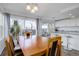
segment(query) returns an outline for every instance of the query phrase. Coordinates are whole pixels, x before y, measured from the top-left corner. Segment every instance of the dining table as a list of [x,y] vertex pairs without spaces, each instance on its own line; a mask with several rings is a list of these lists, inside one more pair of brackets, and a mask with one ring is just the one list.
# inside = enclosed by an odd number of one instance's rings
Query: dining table
[[[22,51],[25,57],[26,56],[36,56],[37,55],[38,57],[39,53],[41,53],[45,54],[48,47],[48,42],[49,38],[47,37],[38,36],[34,35],[34,36],[29,37],[31,38],[26,38],[26,36],[19,36],[19,44]],[[59,47],[58,52],[59,57],[61,54],[61,40],[59,40],[58,49]],[[60,36],[59,35],[59,37],[60,37]],[[51,45],[50,44],[50,46],[51,46]],[[50,47],[49,46],[49,48],[50,48]]]
[[29,38],[24,37],[26,36],[19,36],[19,44],[22,51],[25,57],[26,56],[31,56],[39,54],[41,52],[47,53],[46,52],[46,51],[48,43],[48,38],[47,37],[37,36],[32,36]]

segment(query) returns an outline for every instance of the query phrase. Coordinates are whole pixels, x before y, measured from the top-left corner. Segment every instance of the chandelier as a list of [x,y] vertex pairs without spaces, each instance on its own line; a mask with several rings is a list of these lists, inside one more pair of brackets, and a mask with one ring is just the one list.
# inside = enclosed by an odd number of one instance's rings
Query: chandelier
[[34,12],[38,11],[38,5],[33,3],[34,4],[27,4],[26,6],[26,10],[30,11],[32,13],[36,13]]

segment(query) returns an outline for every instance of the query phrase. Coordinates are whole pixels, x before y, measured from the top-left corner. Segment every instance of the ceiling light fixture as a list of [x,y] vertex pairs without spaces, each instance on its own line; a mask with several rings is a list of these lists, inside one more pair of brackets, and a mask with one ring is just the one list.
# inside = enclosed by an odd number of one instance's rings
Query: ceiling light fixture
[[76,17],[71,14],[67,14],[72,18]]
[[26,10],[30,11],[32,13],[36,13],[34,12],[38,11],[38,5],[36,4],[27,4],[26,6]]
[[27,5],[26,8],[27,10],[31,10],[31,6],[29,5]]
[[69,16],[72,16],[72,14],[69,14]]
[[75,18],[75,16],[70,16],[73,18]]
[[31,13],[35,13],[35,10],[33,9],[32,8]]
[[35,5],[33,9],[36,11],[38,11],[38,7],[36,6]]

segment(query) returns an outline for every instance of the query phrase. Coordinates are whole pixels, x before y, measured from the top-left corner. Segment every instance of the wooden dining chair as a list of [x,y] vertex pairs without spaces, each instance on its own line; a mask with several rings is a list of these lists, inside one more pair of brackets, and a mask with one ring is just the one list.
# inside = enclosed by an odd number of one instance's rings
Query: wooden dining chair
[[15,47],[13,39],[11,35],[9,33],[9,38],[12,44],[13,48]]
[[52,44],[51,53],[50,51],[50,56],[56,56],[56,52],[58,40],[56,42],[55,40]]
[[5,39],[6,50],[6,54],[9,56],[12,56],[12,54],[10,46],[8,43],[9,42]]
[[[20,46],[18,45],[15,46],[13,40],[12,36],[10,35],[9,34],[8,38],[11,43],[10,43],[14,49],[15,51],[20,50],[21,50]],[[17,49],[17,47],[18,47],[18,48]]]
[[30,32],[24,32],[24,34],[27,38],[31,38],[29,37],[33,34]]
[[55,56],[59,54],[57,53],[61,53],[57,50],[59,50],[58,46],[58,42],[59,38],[58,40],[59,37],[52,37],[54,38],[50,38],[48,41],[48,45],[46,55],[49,56]]
[[62,44],[61,39],[62,39],[61,36],[59,36],[57,37],[58,41],[57,48],[56,53],[57,51],[56,56],[61,56],[61,52],[62,48],[61,50],[62,47],[61,42]]
[[12,53],[12,55],[23,55],[22,51],[20,50],[22,49],[16,50],[14,50],[14,45],[13,44],[12,37],[9,35],[7,39],[11,49]]

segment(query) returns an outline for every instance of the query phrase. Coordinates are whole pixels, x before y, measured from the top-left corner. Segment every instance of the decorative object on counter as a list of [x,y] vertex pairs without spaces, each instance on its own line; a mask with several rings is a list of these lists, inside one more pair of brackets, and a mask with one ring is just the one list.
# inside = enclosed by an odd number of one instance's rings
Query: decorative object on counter
[[69,42],[70,38],[73,38],[70,36],[66,36],[67,38],[67,50],[72,50],[70,47],[70,40]]

